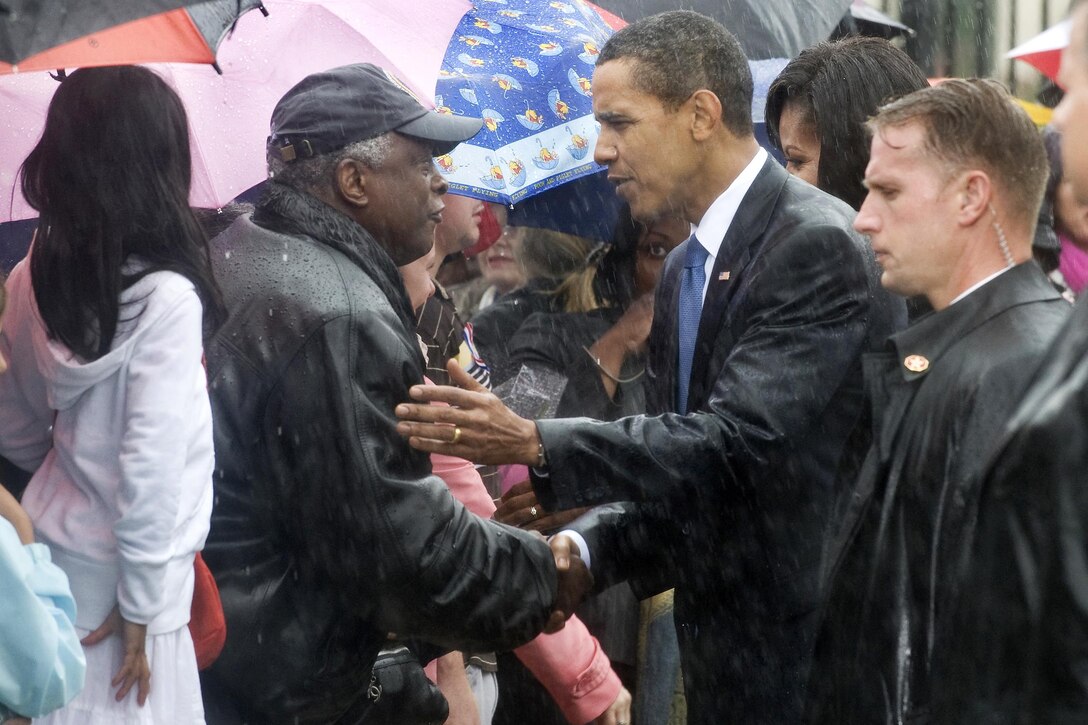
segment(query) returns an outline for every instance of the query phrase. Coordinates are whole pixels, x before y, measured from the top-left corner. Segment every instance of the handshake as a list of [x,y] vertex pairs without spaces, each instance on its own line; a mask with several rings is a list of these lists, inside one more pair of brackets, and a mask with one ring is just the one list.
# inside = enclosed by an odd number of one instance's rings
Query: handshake
[[578,548],[570,538],[558,533],[548,541],[555,561],[558,577],[558,590],[553,609],[543,631],[549,634],[560,631],[593,586],[593,577],[580,555]]
[[[409,392],[414,402],[399,404],[394,411],[399,419],[397,430],[416,450],[459,457],[480,464],[520,464],[538,466],[543,464],[542,447],[535,423],[517,415],[489,390],[481,385],[460,367],[455,360],[449,360],[447,368],[453,386],[413,386]],[[549,634],[560,630],[592,587],[593,579],[575,544],[567,536],[555,535],[549,541],[558,574],[558,594],[544,631]],[[530,531],[565,524],[573,515],[559,517],[539,516],[538,504],[529,483],[525,481],[510,490],[496,512],[496,520]]]

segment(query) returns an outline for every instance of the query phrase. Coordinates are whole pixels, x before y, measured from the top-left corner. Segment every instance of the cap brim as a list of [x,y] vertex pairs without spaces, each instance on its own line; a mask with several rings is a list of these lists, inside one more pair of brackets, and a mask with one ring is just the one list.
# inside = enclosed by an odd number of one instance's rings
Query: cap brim
[[428,111],[427,113],[396,128],[397,132],[431,142],[436,156],[450,153],[458,144],[475,136],[483,126],[483,119],[444,114]]

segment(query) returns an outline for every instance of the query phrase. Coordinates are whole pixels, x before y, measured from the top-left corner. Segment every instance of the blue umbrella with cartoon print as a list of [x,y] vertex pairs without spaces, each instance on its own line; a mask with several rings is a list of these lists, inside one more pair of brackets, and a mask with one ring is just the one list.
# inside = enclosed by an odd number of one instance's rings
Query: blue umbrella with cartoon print
[[436,162],[455,193],[512,205],[529,196],[602,169],[591,157],[599,129],[592,115],[592,74],[598,51],[613,31],[583,0],[476,0],[474,9],[465,14],[448,47],[436,87],[436,106],[439,112],[484,117],[484,126],[479,134]]

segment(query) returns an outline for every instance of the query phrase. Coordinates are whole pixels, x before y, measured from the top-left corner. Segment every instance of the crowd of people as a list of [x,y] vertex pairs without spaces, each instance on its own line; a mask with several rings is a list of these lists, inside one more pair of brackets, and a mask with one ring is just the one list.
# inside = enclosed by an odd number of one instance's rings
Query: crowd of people
[[608,178],[575,182],[508,207],[453,193],[433,160],[480,132],[483,120],[429,111],[381,68],[363,63],[312,74],[271,108],[267,182],[256,204],[193,210],[187,111],[166,81],[142,66],[79,69],[59,83],[39,142],[20,169],[22,193],[40,215],[32,247],[0,288],[0,453],[10,477],[0,492],[0,722],[74,724],[400,723],[664,725],[668,723],[1088,722],[1088,497],[1084,303],[1070,304],[1088,282],[1088,142],[1076,121],[1088,115],[1088,3],[1076,2],[1054,125],[1041,133],[996,81],[954,78],[932,86],[909,57],[886,40],[852,37],[803,50],[770,87],[766,108],[771,150],[755,141],[749,63],[729,30],[694,11],[664,12],[618,30],[600,50],[593,76],[593,109],[601,131],[593,154]]

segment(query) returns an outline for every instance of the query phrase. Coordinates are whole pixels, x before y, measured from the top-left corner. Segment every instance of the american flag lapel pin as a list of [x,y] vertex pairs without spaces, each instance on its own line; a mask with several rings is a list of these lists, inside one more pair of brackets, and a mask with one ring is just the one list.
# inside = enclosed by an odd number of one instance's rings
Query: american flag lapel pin
[[730,271],[724,271],[719,273],[718,277],[718,281],[728,281],[730,278]]

